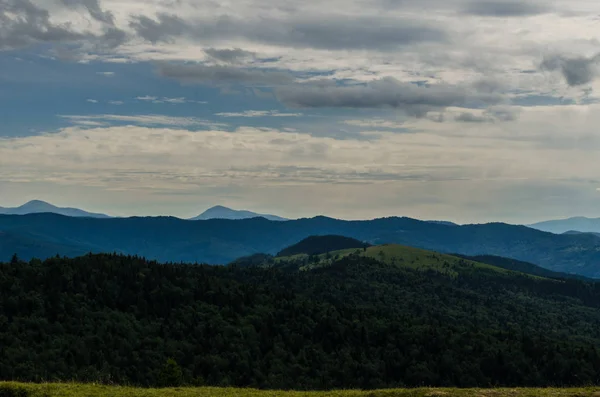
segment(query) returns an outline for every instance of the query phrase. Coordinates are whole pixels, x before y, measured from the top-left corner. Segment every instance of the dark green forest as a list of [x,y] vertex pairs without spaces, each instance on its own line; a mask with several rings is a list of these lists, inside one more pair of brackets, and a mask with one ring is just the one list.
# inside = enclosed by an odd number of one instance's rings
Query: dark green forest
[[371,246],[370,244],[348,237],[336,235],[324,235],[319,236],[310,236],[291,246],[286,248],[278,253],[277,256],[282,257],[292,256],[300,254],[315,255],[324,254],[328,252],[356,248],[365,248]]
[[73,259],[61,258],[24,262],[16,259],[0,265],[0,378],[4,380],[37,381],[73,380],[148,386],[186,384],[288,389],[373,388],[408,386],[564,386],[598,384],[600,375],[600,284],[577,280],[553,280],[489,268],[476,268],[463,261],[459,275],[389,264],[353,254],[308,272],[276,267],[162,264],[137,257],[114,255],[87,255]]

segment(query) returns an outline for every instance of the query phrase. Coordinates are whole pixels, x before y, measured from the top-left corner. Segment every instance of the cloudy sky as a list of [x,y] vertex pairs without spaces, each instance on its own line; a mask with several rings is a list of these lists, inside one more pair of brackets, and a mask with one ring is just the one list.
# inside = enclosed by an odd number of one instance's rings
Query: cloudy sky
[[216,204],[293,217],[323,214],[352,220],[394,215],[465,222],[503,221],[521,223],[572,215],[600,216],[600,3],[594,0],[331,0],[327,1],[249,0],[0,0],[0,206],[15,206],[33,198],[115,215],[172,215],[189,218]]

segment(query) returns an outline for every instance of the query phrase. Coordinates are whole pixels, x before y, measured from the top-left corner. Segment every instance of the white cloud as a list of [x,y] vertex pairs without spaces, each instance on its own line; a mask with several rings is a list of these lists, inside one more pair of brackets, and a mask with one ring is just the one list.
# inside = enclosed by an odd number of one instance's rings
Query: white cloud
[[345,120],[341,122],[348,125],[360,127],[376,128],[395,129],[402,129],[406,127],[403,122],[391,120],[381,119],[353,119],[349,120]]
[[95,74],[102,75],[108,77],[113,77],[115,74],[115,72],[98,72]]
[[[189,206],[202,191],[216,199],[229,190],[245,200],[271,203],[285,215],[305,215],[310,211],[351,218],[396,214],[468,221],[497,219],[525,221],[522,214],[528,214],[531,220],[549,213],[584,211],[595,212],[592,195],[600,182],[600,165],[597,154],[600,149],[600,135],[595,127],[600,121],[600,104],[585,107],[569,106],[552,109],[542,107],[524,109],[520,119],[512,123],[468,124],[438,123],[425,119],[410,119],[405,125],[412,133],[379,132],[378,138],[366,141],[350,139],[341,140],[267,128],[241,127],[232,132],[220,130],[190,131],[183,129],[203,122],[155,115],[137,116],[102,115],[69,117],[72,122],[131,123],[139,126],[69,127],[57,133],[0,140],[0,183],[50,183],[56,186],[77,186],[82,189],[108,189],[134,195],[144,193],[149,206],[168,197],[179,203],[187,194]],[[293,196],[305,197],[303,204]],[[155,128],[166,124],[170,128]]]
[[124,101],[116,100],[112,100],[108,101],[109,104],[114,105],[123,105],[124,103]]
[[173,104],[196,103],[201,104],[205,104],[209,102],[205,101],[201,101],[191,100],[184,97],[172,97],[174,98],[166,97],[160,97],[147,95],[145,96],[139,96],[134,99],[142,101],[151,102],[157,104],[168,103]]
[[98,103],[98,100],[92,99],[87,99],[86,102],[93,103]]
[[167,103],[176,104],[186,103],[187,101],[185,97],[181,97],[177,98],[163,98],[162,101]]
[[99,115],[61,115],[60,117],[68,120],[72,123],[78,125],[99,125],[96,123],[106,124],[112,122],[130,123],[136,125],[158,125],[184,127],[195,127],[199,126],[212,127],[226,127],[227,124],[213,122],[206,120],[193,117],[181,117],[161,115],[152,114],[146,115],[125,115],[101,114]]
[[155,101],[159,97],[153,96],[145,95],[147,96],[140,96],[136,97],[137,100],[146,101]]
[[280,113],[279,111],[273,110],[260,111],[256,110],[249,110],[241,112],[225,112],[217,113],[214,115],[224,117],[249,117],[247,118],[256,117],[299,117],[303,115],[302,113]]

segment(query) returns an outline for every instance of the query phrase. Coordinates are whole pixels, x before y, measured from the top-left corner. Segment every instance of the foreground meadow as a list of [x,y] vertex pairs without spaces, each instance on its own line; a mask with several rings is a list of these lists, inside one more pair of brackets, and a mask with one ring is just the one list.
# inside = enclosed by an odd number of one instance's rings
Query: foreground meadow
[[435,388],[399,389],[364,391],[351,390],[318,392],[284,391],[270,391],[250,389],[201,387],[193,388],[172,388],[154,389],[88,384],[66,383],[46,383],[40,384],[5,382],[0,382],[0,397],[433,397],[437,396],[454,397],[556,397],[600,397],[600,387],[576,388],[553,388],[535,389],[531,388],[471,389]]

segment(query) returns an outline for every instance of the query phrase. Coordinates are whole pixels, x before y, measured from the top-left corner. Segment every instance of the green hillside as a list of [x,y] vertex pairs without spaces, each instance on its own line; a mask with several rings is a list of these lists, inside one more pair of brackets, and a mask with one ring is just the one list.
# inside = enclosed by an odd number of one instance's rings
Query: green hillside
[[345,257],[352,256],[370,258],[392,266],[403,267],[423,271],[432,270],[455,277],[460,273],[479,271],[487,271],[505,273],[511,271],[504,268],[455,256],[394,244],[383,245],[360,248],[355,248],[333,251],[318,255],[311,255],[303,253],[297,253],[292,256],[277,257],[274,262],[270,257],[264,264],[271,265],[276,264],[280,266],[295,267],[301,270],[308,270],[328,266]]
[[70,383],[66,384],[49,383],[45,384],[34,384],[4,383],[0,382],[0,396],[5,397],[146,397],[443,397],[596,397],[600,396],[600,388],[594,387],[567,389],[552,388],[534,389],[453,389],[449,388],[439,389],[430,388],[377,390],[371,391],[347,390],[315,392],[291,391],[272,391],[247,389],[199,387],[195,388],[167,388],[161,389],[139,388]]
[[600,382],[600,284],[574,280],[552,280],[526,275],[434,253],[397,246],[367,248],[362,254],[340,253],[326,264],[298,270],[296,266],[216,266],[155,263],[138,257],[111,255],[88,255],[73,259],[57,258],[0,264],[0,379],[26,381],[58,380],[144,386],[188,385],[301,390],[374,389],[429,386],[451,387],[513,387],[584,386]]

